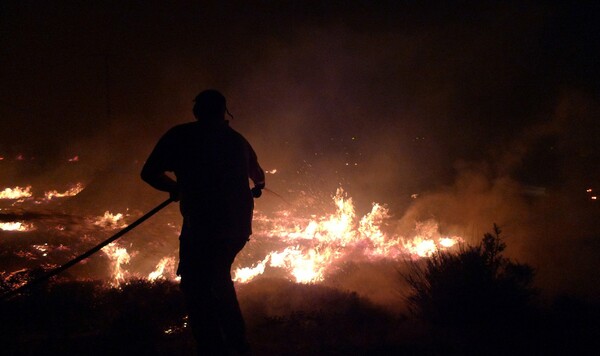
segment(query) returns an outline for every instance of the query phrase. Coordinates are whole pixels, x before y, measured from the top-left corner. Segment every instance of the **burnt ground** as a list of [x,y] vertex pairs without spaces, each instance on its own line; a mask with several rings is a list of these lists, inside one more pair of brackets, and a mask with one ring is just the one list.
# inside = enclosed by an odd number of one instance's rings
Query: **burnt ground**
[[[506,332],[494,336],[498,343],[487,343],[489,330],[476,327],[458,329],[450,325],[443,328],[422,323],[410,315],[397,312],[377,305],[355,293],[317,285],[301,285],[278,279],[263,278],[240,287],[239,298],[247,322],[249,338],[255,355],[458,355],[481,354],[594,354],[598,346],[600,311],[597,305],[566,297],[558,298],[531,316],[526,325],[511,325]],[[177,285],[171,282],[133,281],[119,288],[107,288],[100,281],[70,282],[44,286],[0,304],[0,344],[4,355],[190,355],[195,353],[190,328],[185,326],[185,306]]]

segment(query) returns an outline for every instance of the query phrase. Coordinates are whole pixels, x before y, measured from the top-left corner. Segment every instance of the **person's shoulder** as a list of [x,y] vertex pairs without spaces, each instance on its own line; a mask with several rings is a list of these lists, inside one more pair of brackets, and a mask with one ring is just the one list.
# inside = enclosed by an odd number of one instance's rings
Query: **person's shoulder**
[[246,138],[243,135],[233,128],[231,126],[227,125],[227,130],[229,134],[240,140],[246,141],[247,142]]
[[176,137],[183,135],[190,132],[190,130],[193,130],[195,126],[197,126],[195,122],[189,122],[180,124],[174,126],[168,130],[167,131],[164,136],[171,137],[175,136]]

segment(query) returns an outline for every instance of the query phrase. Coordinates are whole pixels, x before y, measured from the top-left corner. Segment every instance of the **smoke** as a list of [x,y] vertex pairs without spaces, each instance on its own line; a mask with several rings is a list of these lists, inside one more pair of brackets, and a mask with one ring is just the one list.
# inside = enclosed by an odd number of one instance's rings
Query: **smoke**
[[[598,227],[592,216],[598,212],[584,191],[597,182],[597,103],[584,72],[597,64],[592,56],[577,57],[579,42],[595,43],[590,18],[577,16],[585,10],[542,4],[482,4],[465,10],[450,6],[391,4],[371,8],[360,5],[311,4],[313,10],[294,4],[267,4],[262,10],[248,4],[205,4],[166,9],[159,5],[83,5],[78,9],[46,5],[34,9],[6,5],[11,19],[0,26],[7,34],[0,41],[8,53],[0,75],[4,88],[0,108],[3,137],[0,154],[12,157],[22,151],[38,158],[36,170],[12,166],[3,171],[3,182],[26,180],[36,185],[83,180],[88,187],[74,203],[96,209],[135,207],[144,211],[162,198],[138,179],[141,165],[162,133],[175,124],[192,120],[192,99],[201,89],[212,88],[223,90],[234,118],[230,123],[253,143],[264,169],[277,169],[277,174],[268,176],[268,186],[288,198],[312,196],[315,201],[326,201],[340,184],[354,198],[361,216],[374,201],[389,205],[399,233],[411,230],[415,222],[435,218],[443,231],[475,242],[497,222],[504,231],[511,255],[538,268],[538,283],[556,292],[570,290],[590,294],[588,281],[595,272]],[[266,211],[282,203],[266,194],[256,205]],[[65,161],[76,154],[81,158],[76,167]],[[562,29],[576,23],[581,32]],[[382,278],[382,289],[390,279]]]
[[[473,164],[462,164],[457,167],[457,177],[454,183],[440,190],[433,190],[422,195],[406,212],[399,222],[399,227],[403,228],[419,220],[434,218],[443,224],[442,229],[465,237],[468,242],[477,243],[485,232],[491,231],[493,222],[503,229],[503,237],[508,245],[508,256],[533,265],[537,270],[539,286],[551,294],[573,292],[590,297],[597,296],[597,287],[584,282],[590,278],[597,278],[596,261],[599,246],[595,241],[600,232],[600,226],[597,221],[598,207],[585,190],[597,184],[597,170],[593,164],[597,157],[593,155],[593,137],[597,135],[599,127],[593,120],[598,113],[598,103],[588,97],[577,93],[567,93],[561,97],[554,112],[547,122],[525,129],[522,134],[496,149],[491,159]],[[538,167],[551,166],[550,176],[532,171],[531,165]],[[536,181],[538,185],[525,184],[525,178]],[[540,145],[544,145],[544,151],[554,154],[539,154]],[[516,178],[527,173],[520,181]],[[533,159],[544,160],[536,163]]]

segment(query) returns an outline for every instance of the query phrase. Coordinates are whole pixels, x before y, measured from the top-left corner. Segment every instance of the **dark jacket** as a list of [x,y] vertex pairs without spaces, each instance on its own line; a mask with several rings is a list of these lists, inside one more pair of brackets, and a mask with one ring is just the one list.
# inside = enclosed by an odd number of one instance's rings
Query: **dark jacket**
[[228,125],[227,120],[214,123],[195,122],[178,125],[169,130],[159,141],[146,162],[142,172],[150,174],[168,172],[174,172],[180,194],[180,209],[184,219],[184,224],[193,235],[202,235],[202,238],[218,238],[230,236],[247,236],[251,234],[251,227],[253,204],[248,178],[252,179],[255,184],[264,184],[264,172],[258,163],[256,154],[246,139]]

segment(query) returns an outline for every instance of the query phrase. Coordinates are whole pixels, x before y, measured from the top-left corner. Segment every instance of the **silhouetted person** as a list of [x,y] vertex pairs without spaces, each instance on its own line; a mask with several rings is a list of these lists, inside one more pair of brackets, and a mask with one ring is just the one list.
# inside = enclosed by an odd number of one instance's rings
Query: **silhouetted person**
[[[230,127],[225,119],[226,98],[216,90],[205,90],[196,97],[193,112],[198,121],[174,126],[159,141],[144,165],[141,175],[142,179],[158,190],[169,192],[172,198],[180,201],[180,208],[183,218],[183,225],[180,237],[180,261],[177,273],[181,276],[181,288],[186,298],[191,326],[200,354],[218,355],[227,353],[230,348],[242,354],[249,351],[245,335],[245,327],[230,273],[232,263],[236,255],[244,246],[250,236],[253,208],[253,197],[259,197],[265,185],[264,172],[258,163],[256,154],[245,138]],[[174,172],[176,180],[171,179],[165,172]],[[250,189],[248,177],[254,182],[254,188]]]

